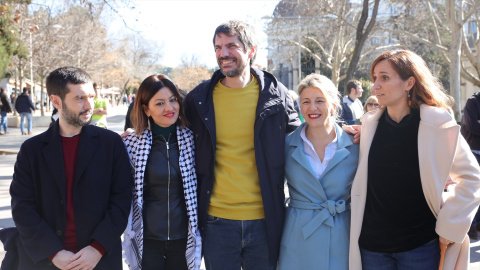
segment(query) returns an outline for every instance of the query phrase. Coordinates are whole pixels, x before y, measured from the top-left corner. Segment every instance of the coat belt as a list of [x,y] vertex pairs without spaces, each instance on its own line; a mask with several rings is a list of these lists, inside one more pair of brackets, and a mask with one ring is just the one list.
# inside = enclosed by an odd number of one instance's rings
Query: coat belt
[[325,224],[331,227],[334,227],[334,223],[333,218],[337,213],[342,213],[351,209],[350,205],[346,205],[345,200],[341,200],[335,201],[329,200],[319,203],[314,203],[291,199],[288,207],[310,210],[320,210],[307,224],[302,227],[302,233],[305,240],[312,234],[323,224]]

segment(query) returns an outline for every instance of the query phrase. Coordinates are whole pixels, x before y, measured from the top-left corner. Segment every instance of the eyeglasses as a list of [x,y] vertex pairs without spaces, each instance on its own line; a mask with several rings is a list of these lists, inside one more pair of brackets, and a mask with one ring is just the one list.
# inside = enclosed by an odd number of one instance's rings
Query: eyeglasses
[[368,103],[366,104],[370,107],[377,107],[380,105],[377,103]]

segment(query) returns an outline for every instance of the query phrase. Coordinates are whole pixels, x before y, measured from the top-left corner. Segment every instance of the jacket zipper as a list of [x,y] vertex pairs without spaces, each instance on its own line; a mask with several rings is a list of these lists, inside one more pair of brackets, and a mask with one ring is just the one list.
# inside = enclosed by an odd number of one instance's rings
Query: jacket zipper
[[165,141],[166,142],[167,156],[167,161],[168,175],[167,194],[167,240],[170,240],[170,193],[171,177],[169,155],[169,139],[171,134],[169,134],[168,140],[165,140],[165,139],[162,135],[162,137]]

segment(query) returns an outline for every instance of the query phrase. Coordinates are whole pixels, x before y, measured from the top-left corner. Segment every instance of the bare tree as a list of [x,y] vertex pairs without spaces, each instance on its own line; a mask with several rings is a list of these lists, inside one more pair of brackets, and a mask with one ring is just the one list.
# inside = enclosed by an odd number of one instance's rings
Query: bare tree
[[[380,47],[370,46],[364,49],[367,40],[376,31],[375,24],[380,0],[363,0],[363,6],[359,5],[358,1],[342,0],[338,1],[326,0],[283,0],[278,4],[273,17],[269,23],[267,31],[268,36],[272,62],[271,68],[276,68],[275,62],[278,58],[290,60],[288,64],[297,70],[297,75],[294,75],[294,82],[298,81],[296,77],[300,78],[298,71],[302,64],[300,59],[315,59],[315,65],[316,72],[327,70],[331,75],[332,81],[337,85],[348,76],[352,78],[356,69],[362,62],[364,58],[379,49],[396,46],[398,44],[389,44]],[[369,16],[369,11],[373,6],[373,12]]]
[[110,67],[104,74],[108,78],[112,78],[114,74],[124,74],[120,77],[117,77],[114,81],[117,86],[123,89],[123,94],[125,94],[129,85],[138,86],[140,81],[149,75],[153,74],[156,66],[158,65],[162,55],[163,47],[157,44],[155,41],[149,40],[140,35],[137,35],[133,33],[126,33],[121,39],[115,42],[116,46],[109,60],[110,62],[106,65]]
[[[49,73],[56,68],[67,65],[79,67],[86,70],[91,74],[95,74],[95,68],[101,57],[106,51],[108,44],[106,40],[106,29],[98,22],[98,16],[81,7],[75,6],[64,12],[52,16],[52,10],[45,5],[34,11],[24,14],[24,25],[23,29],[31,32],[27,35],[21,34],[24,43],[27,43],[30,38],[32,38],[31,48],[32,54],[32,59],[28,59],[33,63],[33,69],[40,79],[41,90],[40,93],[40,104],[42,116],[44,113],[44,104],[46,103],[44,87],[44,80]],[[96,11],[100,13],[101,9]]]
[[[448,63],[449,67],[449,91],[456,101],[454,107],[456,118],[460,119],[461,106],[460,79],[461,76],[476,85],[480,87],[480,63],[478,53],[474,53],[479,43],[478,29],[472,33],[467,33],[468,23],[479,24],[480,1],[474,0],[453,0],[437,1],[429,0],[417,2],[405,1],[399,1],[391,1],[392,5],[402,6],[405,10],[404,14],[415,14],[416,23],[415,27],[397,28],[384,28],[384,30],[394,34],[406,37],[399,41],[403,44],[408,44],[411,40],[427,45],[432,49]],[[405,25],[406,20],[413,21],[405,16],[400,16],[394,19],[396,25]]]
[[180,67],[174,68],[171,73],[171,79],[183,90],[189,92],[199,84],[205,80],[209,79],[212,74],[212,70],[208,69],[205,64],[201,64],[197,56],[192,54],[189,59],[186,55],[182,56]]
[[[360,59],[361,53],[364,45],[366,41],[373,29],[376,22],[376,18],[378,13],[379,4],[380,0],[375,0],[374,5],[370,19],[370,22],[366,25],[367,20],[369,16],[369,0],[363,0],[363,6],[362,11],[357,27],[355,45],[350,62],[349,63],[346,75],[346,82],[350,81],[353,77],[356,68]],[[348,89],[345,83],[345,92],[347,93]]]

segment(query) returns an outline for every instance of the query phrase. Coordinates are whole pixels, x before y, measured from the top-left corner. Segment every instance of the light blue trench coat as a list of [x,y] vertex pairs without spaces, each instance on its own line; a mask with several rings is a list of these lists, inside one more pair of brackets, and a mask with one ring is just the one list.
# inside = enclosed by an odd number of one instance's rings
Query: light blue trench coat
[[290,194],[290,202],[286,212],[286,220],[281,243],[279,263],[279,270],[305,269],[338,270],[348,270],[350,222],[350,189],[357,169],[359,150],[358,144],[352,144],[353,137],[345,133],[339,126],[335,125],[337,136],[337,150],[319,179],[317,179],[304,152],[303,142],[300,136],[304,124],[286,138],[286,159],[285,172]]

